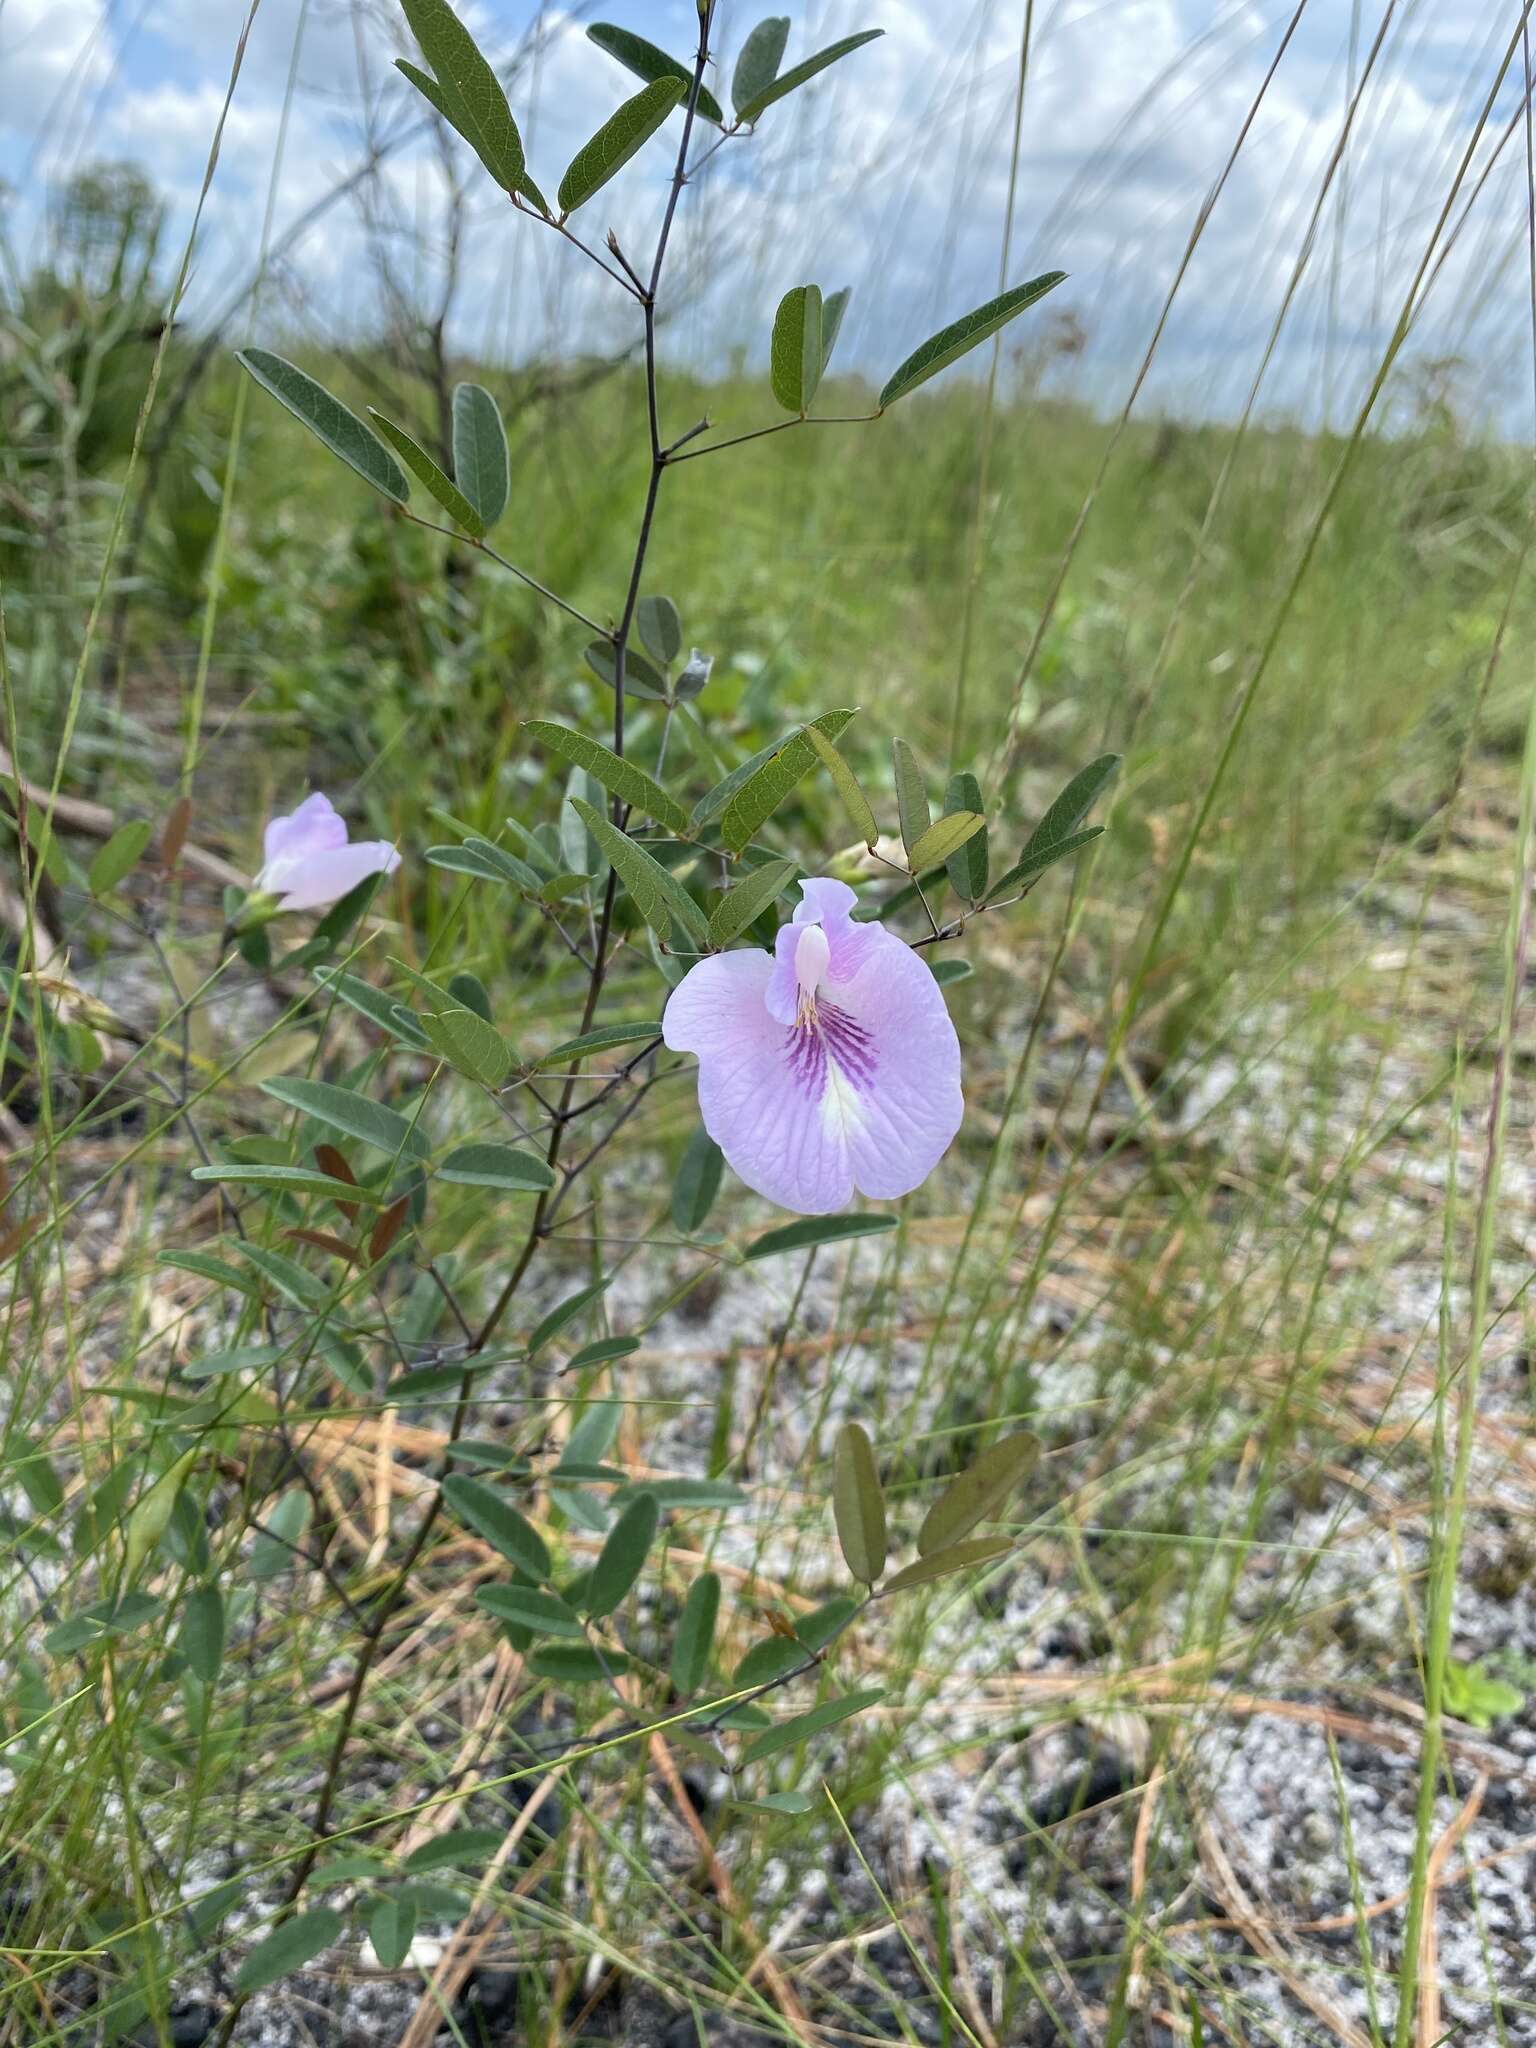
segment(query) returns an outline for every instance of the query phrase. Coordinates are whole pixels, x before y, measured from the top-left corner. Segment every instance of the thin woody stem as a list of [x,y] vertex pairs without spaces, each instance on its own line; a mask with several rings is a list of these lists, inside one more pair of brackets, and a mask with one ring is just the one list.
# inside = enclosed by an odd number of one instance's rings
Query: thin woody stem
[[[708,59],[713,3],[700,8],[696,60],[674,172],[648,282],[639,296],[643,309],[650,472],[621,619],[612,634],[479,541],[469,543],[511,571],[546,600],[611,641],[614,651],[614,752],[624,755],[625,667],[667,454],[661,444],[657,382],[655,299],[683,186],[698,97]],[[367,1683],[387,1631],[443,1507],[440,1485],[419,1521],[398,1570],[383,1591],[366,1626],[358,1659],[341,1709],[311,1821],[312,1838],[292,1872],[275,1924],[290,1917],[326,1842],[345,1761]],[[546,1219],[553,1209],[553,1188],[540,1193],[521,1252],[489,1313],[466,1347],[466,1363],[440,1464],[440,1478],[464,1429],[471,1405],[474,1364],[501,1323],[546,1232]],[[609,965],[617,875],[609,869],[579,1033],[590,1030]],[[580,1072],[574,1065],[565,1081],[545,1158],[552,1171],[557,1167]],[[214,2047],[227,2048],[249,1995],[238,1993],[226,2011]],[[576,1175],[603,1149],[597,1145],[560,1186],[562,1198]],[[468,538],[407,513],[416,523],[456,538]],[[628,813],[615,797],[614,822],[622,830]],[[597,257],[593,258],[629,292],[631,286]]]

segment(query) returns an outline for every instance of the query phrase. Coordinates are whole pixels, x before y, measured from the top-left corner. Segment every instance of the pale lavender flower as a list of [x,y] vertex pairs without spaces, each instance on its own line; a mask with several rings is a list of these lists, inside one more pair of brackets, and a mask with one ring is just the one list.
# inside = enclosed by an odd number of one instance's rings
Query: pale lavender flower
[[751,1188],[783,1207],[808,1214],[845,1208],[855,1190],[876,1199],[894,1199],[917,1187],[944,1154],[963,1118],[959,1045],[938,984],[921,955],[880,925],[853,923],[854,890],[834,879],[803,881],[802,900],[777,937],[775,956],[754,948],[714,955],[693,967],[670,996],[662,1024],[666,1045],[698,1055],[700,1111],[706,1128],[737,1175]]
[[276,912],[319,909],[338,901],[370,875],[393,873],[401,859],[395,848],[386,841],[348,841],[346,824],[325,795],[316,791],[292,813],[272,819],[264,830],[264,864],[252,883],[253,894],[277,897]]

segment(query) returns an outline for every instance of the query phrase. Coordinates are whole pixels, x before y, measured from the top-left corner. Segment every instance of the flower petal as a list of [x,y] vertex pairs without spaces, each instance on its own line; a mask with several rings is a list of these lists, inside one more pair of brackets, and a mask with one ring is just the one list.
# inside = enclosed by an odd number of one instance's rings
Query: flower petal
[[264,861],[268,866],[280,860],[306,857],[342,846],[347,843],[347,826],[326,795],[317,791],[304,800],[293,813],[273,818],[265,829],[263,847]]
[[390,874],[399,866],[400,855],[388,841],[358,841],[300,857],[284,856],[265,885],[281,895],[279,909],[286,912],[320,908],[337,902],[371,874]]
[[768,1008],[782,1023],[792,1023],[796,1014],[799,989],[796,965],[799,938],[806,923],[819,923],[828,940],[831,978],[850,981],[870,955],[879,927],[853,923],[849,914],[858,901],[851,886],[831,878],[808,878],[800,882],[801,899],[788,924],[780,928],[776,942],[776,970],[767,995]]
[[828,982],[821,1005],[824,1019],[835,1010],[850,1020],[849,1053],[841,1057],[831,1034],[827,1037],[833,1060],[846,1070],[839,1106],[854,1183],[868,1198],[892,1200],[913,1190],[933,1170],[955,1136],[963,1117],[959,1044],[940,989],[924,959],[900,939],[878,927],[866,927],[873,944],[857,974],[847,983]]
[[853,1176],[841,1121],[823,1108],[824,1089],[796,1077],[797,1048],[805,1037],[771,1017],[764,1001],[774,968],[769,954],[756,949],[720,954],[697,964],[673,992],[663,1018],[663,1036],[669,1048],[694,1052],[699,1060],[699,1103],[704,1125],[734,1171],[752,1189],[780,1206],[805,1213],[823,1213],[845,1207],[853,1192]]

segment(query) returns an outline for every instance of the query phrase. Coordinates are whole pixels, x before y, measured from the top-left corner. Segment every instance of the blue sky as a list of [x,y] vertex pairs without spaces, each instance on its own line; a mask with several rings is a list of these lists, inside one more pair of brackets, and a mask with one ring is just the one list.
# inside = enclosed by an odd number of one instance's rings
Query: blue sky
[[[1269,410],[1344,416],[1363,390],[1425,250],[1516,18],[1504,0],[1309,0],[1267,85],[1295,0],[1036,0],[1009,279],[1060,266],[1071,281],[1011,338],[1032,352],[1071,342],[1049,371],[1114,404],[1130,388],[1199,214],[1255,105],[1259,108],[1177,293],[1141,403],[1226,413],[1245,399],[1302,256],[1306,259],[1260,396]],[[879,376],[924,333],[997,289],[1024,0],[818,0],[793,26],[787,62],[856,27],[884,26],[885,36],[773,111],[753,138],[727,144],[687,196],[668,348],[704,366],[761,358],[777,296],[800,281],[855,288],[839,358]],[[173,239],[185,238],[244,13],[232,0],[0,0],[0,172],[14,188],[9,230],[23,262],[46,244],[47,194],[72,167],[97,155],[138,159],[167,194]],[[335,188],[373,132],[391,137],[412,127],[417,105],[391,64],[411,44],[392,0],[260,0],[195,258],[188,318],[224,302],[250,280],[270,192],[274,237]],[[441,161],[423,133],[291,249],[266,285],[258,318],[269,331],[357,335],[376,322],[384,289],[420,305],[435,299],[445,218]],[[1507,79],[1466,189],[1487,171],[1415,326],[1414,359],[1459,355],[1466,401],[1521,432],[1530,408],[1522,138],[1498,141],[1519,103]],[[577,256],[470,181],[453,327],[463,346],[516,354],[605,345],[625,335],[632,306]],[[534,169],[549,190],[572,152],[625,95],[627,75],[585,40],[586,13],[511,0],[464,0],[484,47],[506,63]],[[596,240],[611,226],[639,253],[655,229],[667,152],[656,142],[582,216]],[[604,0],[599,13],[686,53],[697,20],[690,0]],[[1344,162],[1308,241],[1352,75],[1364,62],[1386,7],[1389,27]],[[716,38],[723,78],[758,10],[722,0]],[[275,187],[273,170],[299,25],[297,78]]]

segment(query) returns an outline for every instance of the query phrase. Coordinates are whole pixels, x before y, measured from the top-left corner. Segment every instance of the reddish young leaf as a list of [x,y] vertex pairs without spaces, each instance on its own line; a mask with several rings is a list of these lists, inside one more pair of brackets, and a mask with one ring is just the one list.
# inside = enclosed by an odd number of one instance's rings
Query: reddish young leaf
[[343,1259],[347,1264],[356,1264],[358,1257],[357,1249],[332,1233],[301,1227],[291,1227],[284,1233],[287,1237],[298,1240]]
[[395,1241],[405,1221],[411,1199],[409,1193],[399,1197],[379,1216],[369,1237],[368,1252],[371,1261],[376,1262],[384,1257]]
[[190,797],[182,796],[175,800],[168,811],[160,842],[160,858],[163,869],[169,873],[176,867],[186,843],[192,814],[192,805]]
[[[322,1143],[315,1147],[316,1162],[324,1172],[337,1179],[356,1186],[355,1177],[346,1159],[334,1145]],[[357,1205],[338,1201],[336,1205],[349,1222],[355,1223],[358,1215]]]

